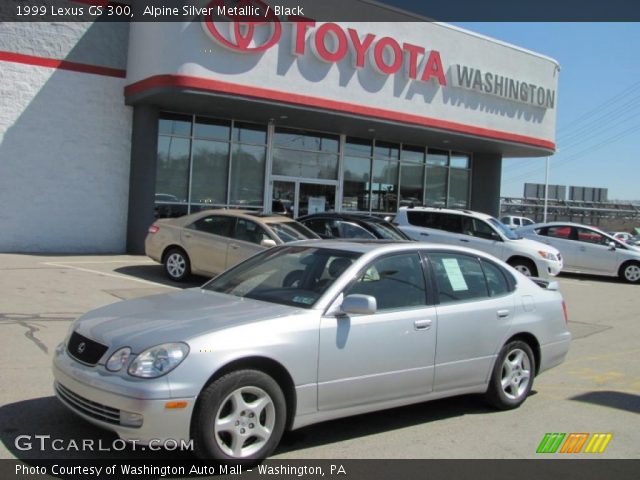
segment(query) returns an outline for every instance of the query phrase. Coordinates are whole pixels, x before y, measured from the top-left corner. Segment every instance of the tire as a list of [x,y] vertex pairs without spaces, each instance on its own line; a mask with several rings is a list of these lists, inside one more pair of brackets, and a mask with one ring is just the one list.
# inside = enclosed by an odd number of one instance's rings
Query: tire
[[281,388],[274,379],[262,372],[255,370],[240,370],[228,374],[213,382],[203,390],[194,413],[192,423],[192,436],[197,456],[204,459],[213,459],[224,462],[251,464],[270,455],[277,446],[284,431],[287,413],[285,398]]
[[640,263],[634,262],[627,262],[621,266],[619,273],[620,278],[624,281],[630,283],[640,283]]
[[509,265],[524,275],[528,277],[537,277],[538,273],[537,269],[534,263],[530,260],[523,258],[516,258],[509,261]]
[[170,248],[165,254],[163,263],[165,272],[169,279],[179,282],[185,280],[191,274],[190,261],[188,256],[181,248]]
[[514,341],[505,345],[501,350],[495,363],[488,389],[485,396],[488,403],[498,409],[505,410],[517,408],[525,401],[531,390],[535,374],[535,358],[531,349],[528,344],[522,341]]

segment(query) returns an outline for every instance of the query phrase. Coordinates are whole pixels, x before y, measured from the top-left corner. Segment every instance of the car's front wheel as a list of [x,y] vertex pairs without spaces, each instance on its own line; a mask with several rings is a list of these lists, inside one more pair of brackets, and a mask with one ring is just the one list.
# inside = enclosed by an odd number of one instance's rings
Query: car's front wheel
[[182,249],[176,248],[172,248],[164,255],[164,266],[165,272],[170,279],[174,281],[181,281],[187,278],[190,274],[190,261],[188,256]]
[[278,444],[283,433],[286,421],[286,403],[284,395],[277,382],[265,373],[255,370],[239,370],[226,375],[207,386],[201,394],[193,419],[192,430],[196,454],[202,458],[211,458],[221,461],[247,463],[264,458],[271,454]]
[[535,373],[535,358],[531,349],[528,344],[522,341],[517,340],[504,345],[497,359],[486,395],[487,401],[496,408],[503,410],[516,408],[522,404],[530,392],[532,387]]
[[523,258],[515,258],[508,262],[512,267],[524,275],[528,277],[537,277],[538,273],[535,264],[531,261],[527,259]]
[[621,267],[620,271],[620,275],[621,279],[627,282],[632,283],[640,283],[640,263],[628,262]]

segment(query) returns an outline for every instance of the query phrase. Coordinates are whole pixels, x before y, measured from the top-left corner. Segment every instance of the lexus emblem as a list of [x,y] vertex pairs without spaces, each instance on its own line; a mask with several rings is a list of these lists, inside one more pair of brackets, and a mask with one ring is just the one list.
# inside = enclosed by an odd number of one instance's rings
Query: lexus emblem
[[[277,43],[280,39],[282,27],[278,18],[268,6],[259,0],[237,0],[232,7],[226,6],[225,0],[213,0],[207,5],[215,11],[228,11],[231,7],[247,13],[230,16],[206,15],[202,24],[205,32],[215,41],[221,45],[233,51],[247,53],[255,53],[265,51]],[[251,21],[258,18],[265,19],[258,21]],[[220,18],[219,22],[214,21],[216,17]]]
[[77,349],[77,353],[81,354],[85,351],[86,347],[86,346],[85,342],[81,342],[80,344],[79,342]]

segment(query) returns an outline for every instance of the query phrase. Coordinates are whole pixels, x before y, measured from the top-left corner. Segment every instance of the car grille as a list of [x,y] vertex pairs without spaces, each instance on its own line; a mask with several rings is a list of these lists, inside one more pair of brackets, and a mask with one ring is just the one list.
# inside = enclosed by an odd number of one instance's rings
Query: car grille
[[56,382],[55,387],[60,399],[73,410],[77,411],[83,414],[101,421],[116,425],[120,425],[120,410],[110,407],[101,404],[87,399],[76,394],[60,384]]
[[81,335],[77,332],[73,332],[68,342],[67,351],[72,357],[81,362],[90,365],[94,365],[99,361],[103,354],[107,351],[108,347]]

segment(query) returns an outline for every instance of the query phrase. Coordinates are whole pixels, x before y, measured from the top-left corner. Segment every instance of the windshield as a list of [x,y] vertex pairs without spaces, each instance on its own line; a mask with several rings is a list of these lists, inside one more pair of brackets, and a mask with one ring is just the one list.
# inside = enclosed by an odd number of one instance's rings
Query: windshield
[[393,240],[408,240],[409,238],[403,233],[391,225],[386,223],[370,222],[370,227],[378,234],[379,238]]
[[297,222],[292,221],[290,222],[279,222],[269,223],[269,226],[282,241],[286,243],[299,240],[312,239],[316,239],[321,238],[312,231],[303,225]]
[[240,297],[310,309],[322,295],[360,255],[359,253],[326,248],[298,246],[284,246],[270,249],[244,262],[220,275],[204,285],[202,289]]
[[505,225],[496,219],[494,218],[488,218],[488,222],[496,229],[506,238],[511,240],[515,240],[522,239],[520,235],[515,233]]

